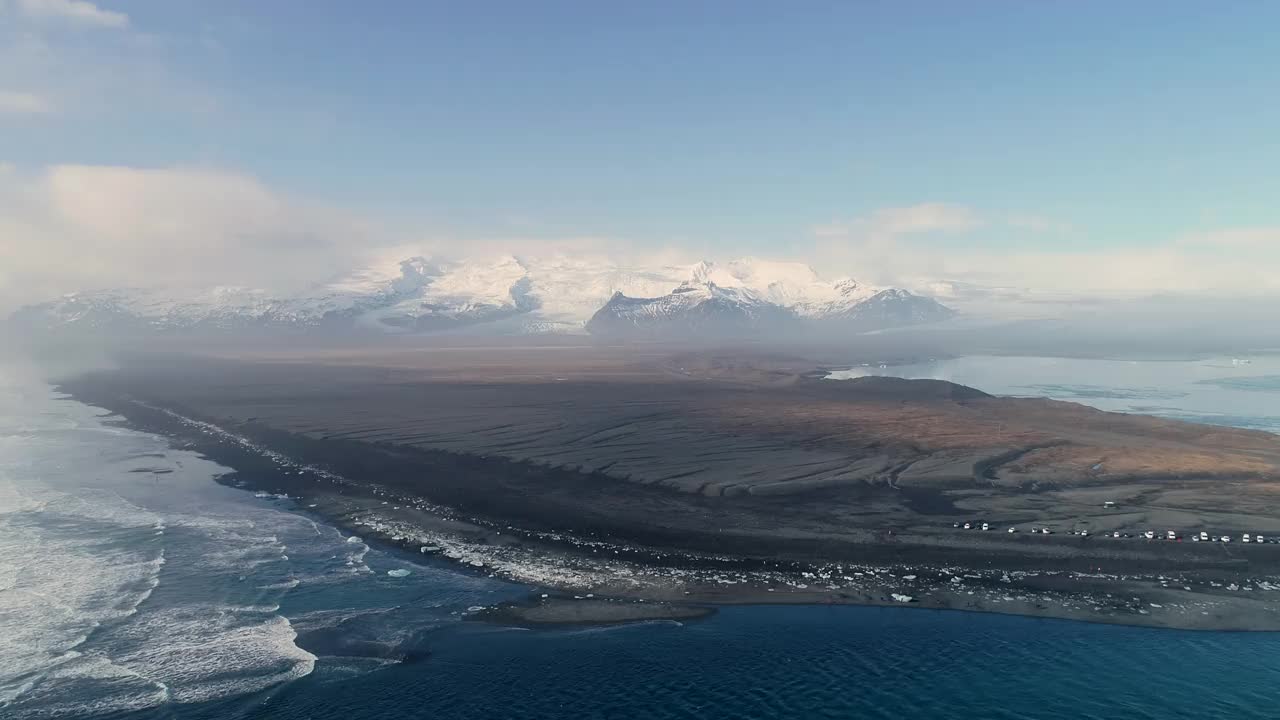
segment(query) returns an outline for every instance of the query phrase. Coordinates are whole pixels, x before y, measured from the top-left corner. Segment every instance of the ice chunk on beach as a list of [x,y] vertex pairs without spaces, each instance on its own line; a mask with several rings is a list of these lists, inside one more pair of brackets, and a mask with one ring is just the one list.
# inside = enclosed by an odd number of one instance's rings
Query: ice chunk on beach
[[386,574],[389,576],[399,578],[405,577],[410,575],[412,573],[406,569],[394,569],[392,570],[388,570]]
[[914,601],[912,596],[895,593],[891,594],[891,596],[895,601],[904,603],[908,603]]
[[349,536],[346,540],[346,542],[351,543],[358,543],[362,541],[358,536],[354,536]]

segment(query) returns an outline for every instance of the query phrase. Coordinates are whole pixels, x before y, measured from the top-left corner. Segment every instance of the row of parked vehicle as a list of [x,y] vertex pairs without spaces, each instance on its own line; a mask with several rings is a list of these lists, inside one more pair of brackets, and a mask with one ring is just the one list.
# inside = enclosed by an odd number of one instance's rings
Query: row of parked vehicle
[[[1092,535],[1121,539],[1130,539],[1135,538],[1151,540],[1162,540],[1180,542],[1184,541],[1184,535],[1169,529],[1162,535],[1153,530],[1149,530],[1136,534],[1119,531],[1092,533],[1088,530],[1072,529],[1067,534],[1084,537]],[[1193,542],[1208,542],[1231,543],[1234,538],[1230,535],[1213,535],[1206,531],[1189,534],[1189,539]],[[1242,533],[1239,538],[1241,543],[1264,544],[1280,544],[1280,536],[1267,537],[1261,534]],[[991,523],[971,521],[953,523],[953,528],[968,530],[975,529],[983,531],[993,530]],[[1052,535],[1054,531],[1047,527],[1033,527],[1028,531],[1032,534]],[[1007,533],[1016,533],[1020,530],[1015,526],[1011,526],[1006,529]]]

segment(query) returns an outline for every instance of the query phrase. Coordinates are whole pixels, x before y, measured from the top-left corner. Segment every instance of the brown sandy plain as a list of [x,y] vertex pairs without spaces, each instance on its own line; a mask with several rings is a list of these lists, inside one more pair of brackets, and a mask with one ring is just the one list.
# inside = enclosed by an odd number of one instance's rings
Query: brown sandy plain
[[[1014,612],[1186,627],[1280,629],[1280,615],[1265,589],[1280,566],[1280,545],[1241,545],[1240,533],[1280,534],[1280,438],[1271,434],[1104,412],[1067,402],[993,397],[952,383],[873,378],[845,381],[821,379],[839,360],[821,352],[784,356],[749,347],[691,352],[659,345],[618,347],[560,341],[543,345],[247,350],[139,356],[118,369],[86,375],[66,385],[76,395],[129,416],[128,403],[140,402],[219,425],[296,458],[403,498],[403,523],[414,497],[496,526],[557,533],[662,553],[692,553],[757,562],[923,569],[851,593],[825,581],[826,594],[804,583],[748,582],[732,588],[690,580],[646,587],[592,580],[593,588],[622,596],[726,602],[902,602],[901,577],[930,577],[908,601],[936,607]],[[379,510],[368,495],[297,487],[290,493],[329,498],[323,506],[349,519]],[[1037,599],[1038,593],[1097,596],[1070,611]],[[1185,541],[1146,541],[1140,533],[1173,529]],[[1189,542],[1201,530],[1234,538],[1231,544]],[[992,524],[993,531],[956,529],[963,522]],[[1053,536],[1029,533],[1045,526]]]

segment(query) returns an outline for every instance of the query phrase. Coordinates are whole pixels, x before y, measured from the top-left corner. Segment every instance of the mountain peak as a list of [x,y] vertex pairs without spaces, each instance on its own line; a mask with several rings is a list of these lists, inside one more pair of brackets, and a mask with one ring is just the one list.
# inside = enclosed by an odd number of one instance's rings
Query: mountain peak
[[721,264],[705,260],[689,265],[625,264],[602,258],[554,256],[549,258],[506,256],[455,259],[406,254],[377,261],[296,293],[278,295],[255,289],[229,286],[177,294],[154,288],[79,292],[26,308],[15,315],[21,326],[44,333],[92,328],[101,334],[245,329],[319,331],[431,332],[488,324],[496,332],[523,332],[529,327],[576,333],[602,324],[595,319],[606,306],[623,309],[652,329],[669,322],[685,331],[711,334],[771,332],[812,321],[859,317],[857,328],[929,321],[946,316],[951,311],[931,300],[902,291],[865,286],[849,278],[826,282],[806,263],[745,257]]
[[855,294],[859,294],[865,292],[864,286],[853,278],[844,278],[834,283],[834,288],[840,296],[845,297]]
[[713,283],[722,287],[734,287],[743,284],[728,269],[710,261],[702,260],[690,267],[688,278],[685,282],[702,285],[709,283]]

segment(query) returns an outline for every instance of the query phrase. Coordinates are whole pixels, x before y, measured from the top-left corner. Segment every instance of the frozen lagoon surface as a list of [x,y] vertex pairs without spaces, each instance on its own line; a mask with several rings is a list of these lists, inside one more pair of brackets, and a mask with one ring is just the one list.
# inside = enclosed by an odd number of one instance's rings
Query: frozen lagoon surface
[[[46,386],[0,370],[0,718],[610,718],[935,717],[1032,718],[1280,718],[1280,644],[1272,634],[1182,632],[903,608],[827,607],[730,607],[710,619],[682,624],[668,621],[596,628],[514,629],[462,622],[467,610],[534,592],[436,559],[383,551],[342,533],[282,497],[259,497],[212,482],[225,469],[151,435],[120,428],[99,411],[59,397]],[[1271,358],[1154,362],[973,357],[912,366],[855,368],[848,373],[946,378],[998,394],[1045,395],[1109,409],[1280,431],[1280,364]]]

